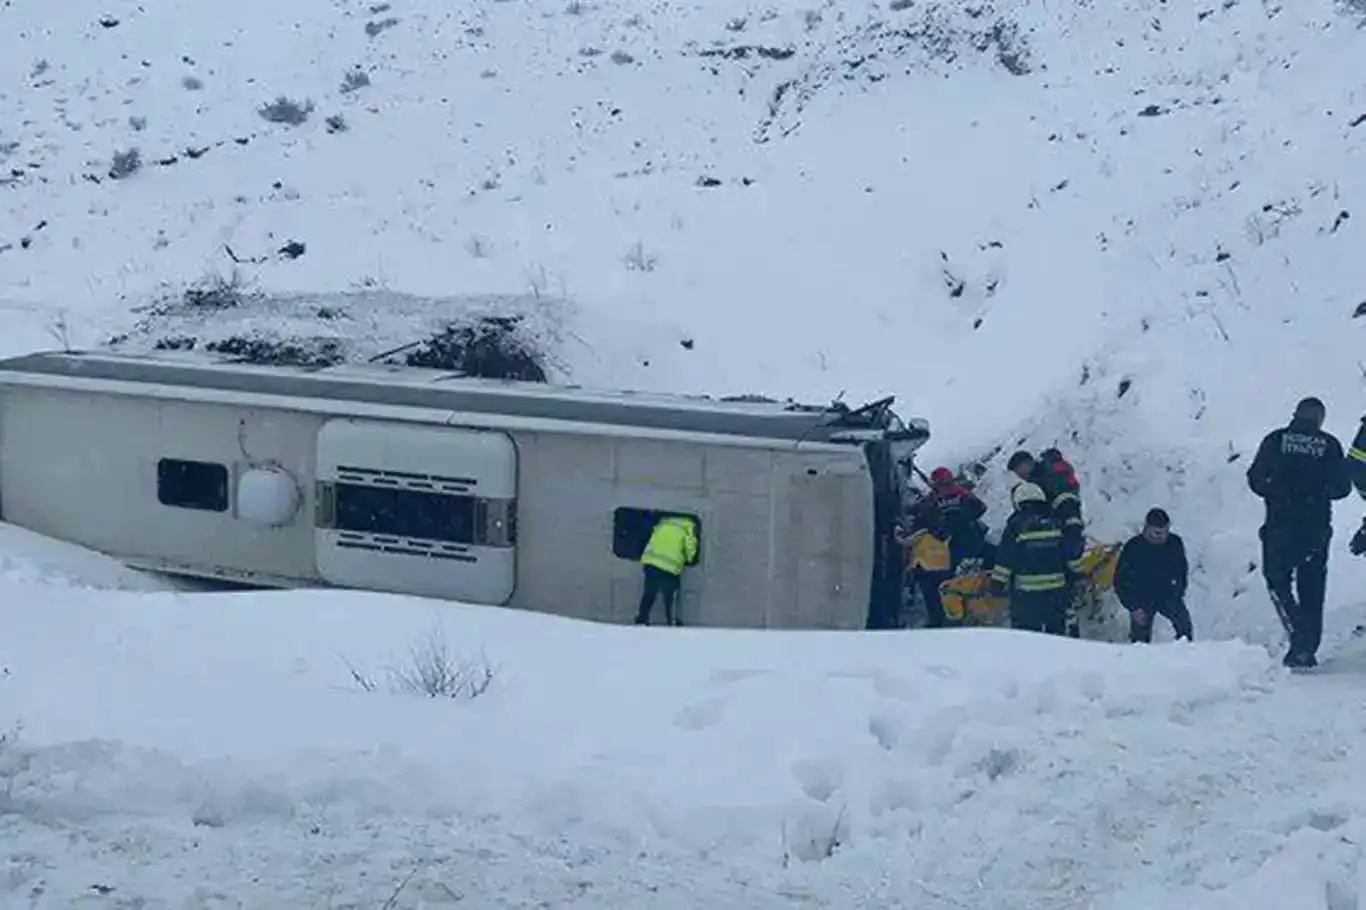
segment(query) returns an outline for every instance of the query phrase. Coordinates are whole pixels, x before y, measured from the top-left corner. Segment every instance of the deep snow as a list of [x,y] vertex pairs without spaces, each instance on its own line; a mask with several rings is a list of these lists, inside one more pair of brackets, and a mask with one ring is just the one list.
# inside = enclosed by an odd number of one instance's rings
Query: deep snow
[[[535,615],[360,594],[199,595],[98,593],[6,580],[0,604],[3,706],[24,719],[22,756],[7,752],[3,906],[378,907],[405,881],[397,906],[660,908],[729,907],[1097,908],[1311,908],[1356,906],[1363,813],[1362,655],[1341,658],[1342,675],[1291,679],[1260,648],[1234,643],[1133,648],[996,631],[904,633],[741,633],[600,626]],[[494,667],[492,686],[475,700],[433,699],[354,687],[350,667],[377,679],[435,634],[456,654]]]
[[[1080,467],[1093,534],[1128,532],[1151,504],[1168,505],[1193,554],[1197,634],[1273,644],[1280,638],[1255,565],[1258,512],[1241,479],[1255,442],[1305,393],[1327,399],[1332,430],[1351,435],[1364,375],[1353,340],[1366,290],[1361,228],[1366,114],[1360,14],[1326,1],[1074,4],[673,4],[618,0],[355,3],[0,1],[0,353],[98,344],[147,318],[137,308],[209,276],[229,277],[294,303],[195,316],[204,330],[311,331],[382,349],[461,309],[529,312],[559,379],[612,387],[861,400],[892,392],[936,431],[928,456],[951,462],[1059,443]],[[776,636],[604,628],[490,611],[363,595],[136,593],[165,585],[8,529],[0,548],[0,726],[21,718],[21,737],[0,759],[12,786],[0,812],[3,906],[382,906],[412,871],[395,905],[677,908],[794,906],[1118,910],[1361,907],[1361,642],[1350,639],[1366,569],[1344,552],[1361,505],[1339,507],[1328,620],[1340,659],[1315,678],[1285,678],[1261,648],[1231,642],[1133,649],[994,633]],[[354,691],[346,660],[382,674],[437,623],[462,654],[484,649],[500,668],[490,692],[469,703]],[[266,122],[257,110],[282,93],[316,105],[302,126]],[[316,295],[351,294],[345,319],[322,320]],[[114,156],[135,147],[141,170],[109,180]],[[1000,455],[989,461],[985,487],[1000,521]]]

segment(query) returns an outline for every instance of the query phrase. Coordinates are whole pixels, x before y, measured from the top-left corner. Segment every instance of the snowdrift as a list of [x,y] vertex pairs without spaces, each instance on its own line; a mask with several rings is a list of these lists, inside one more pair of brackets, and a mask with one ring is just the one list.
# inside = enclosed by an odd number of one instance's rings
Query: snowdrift
[[10,524],[0,523],[0,577],[12,582],[47,585],[80,590],[109,590],[159,592],[182,590],[203,591],[206,585],[183,579],[177,579],[131,569],[118,561],[87,549],[47,538]]
[[[853,906],[1205,907],[1250,876],[1294,873],[1283,891],[1356,887],[1344,841],[1355,835],[1360,794],[1336,774],[1359,747],[1345,728],[1329,735],[1308,707],[1326,695],[1285,677],[1261,649],[1233,643],[1131,648],[989,630],[906,633],[758,633],[606,627],[543,616],[358,594],[146,595],[71,591],[4,581],[0,605],[3,720],[22,719],[21,740],[6,751],[6,900],[43,888],[39,906],[62,906],[95,890],[128,901],[310,905],[328,891],[342,904],[378,906],[407,879],[399,907],[464,900],[487,906],[578,900],[593,906]],[[478,697],[437,698],[354,683],[358,677],[381,681],[439,640],[453,664],[471,660],[494,669]]]

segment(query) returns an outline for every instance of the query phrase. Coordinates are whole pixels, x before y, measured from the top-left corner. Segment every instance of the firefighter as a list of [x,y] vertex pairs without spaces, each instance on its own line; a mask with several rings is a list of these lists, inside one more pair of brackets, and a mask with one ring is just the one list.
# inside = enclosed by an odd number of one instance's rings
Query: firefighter
[[676,615],[675,606],[681,586],[681,576],[685,568],[695,562],[698,554],[698,539],[694,520],[686,516],[666,516],[656,523],[640,560],[643,570],[643,591],[635,624],[648,626],[655,599],[663,596],[666,621],[669,626],[682,626],[681,619]]
[[948,624],[940,593],[940,585],[954,575],[948,527],[944,512],[932,491],[915,503],[907,513],[898,533],[898,541],[907,548],[908,564],[915,584],[925,605],[927,628],[941,628]]
[[1038,459],[1027,451],[1021,450],[1014,453],[1007,462],[1007,470],[1015,475],[1020,483],[1029,482],[1039,486],[1063,526],[1081,534],[1084,527],[1082,514],[1079,483],[1072,465],[1064,459],[1059,449],[1050,448],[1043,451]]
[[1079,486],[1074,469],[1057,448],[1050,448],[1043,451],[1037,459],[1027,451],[1016,451],[1007,462],[1007,469],[1023,482],[1032,482],[1042,490],[1063,534],[1064,548],[1074,578],[1067,610],[1066,631],[1070,637],[1080,638],[1080,614],[1094,612],[1095,593],[1089,580],[1079,571],[1085,550],[1085,534]]
[[1059,635],[1065,635],[1066,615],[1073,573],[1064,546],[1064,535],[1044,492],[1037,484],[1024,480],[1011,493],[1015,510],[1008,520],[1000,541],[991,575],[992,587],[1010,596],[1010,621],[1013,628]]
[[[1048,448],[1040,454],[1038,470],[1042,486],[1063,532],[1065,549],[1073,571],[1078,570],[1085,550],[1085,529],[1079,485],[1074,469],[1057,448]],[[1080,614],[1094,612],[1094,591],[1089,579],[1077,571],[1067,614],[1067,634],[1075,639],[1080,637]]]
[[1057,517],[1063,526],[1064,531],[1084,538],[1084,522],[1080,494],[1080,487],[1074,469],[1057,448],[1050,448],[1041,453],[1038,470],[1042,480],[1041,484]]
[[1289,424],[1265,435],[1245,476],[1250,490],[1265,502],[1265,520],[1258,532],[1262,542],[1262,571],[1272,600],[1290,641],[1283,663],[1289,668],[1305,669],[1317,666],[1316,652],[1321,645],[1328,556],[1332,532],[1332,502],[1346,498],[1353,489],[1348,463],[1339,440],[1322,429],[1327,412],[1320,399],[1311,397],[1300,400]]
[[930,473],[931,493],[929,499],[937,510],[939,523],[950,546],[952,569],[956,573],[965,560],[981,558],[986,542],[986,525],[981,521],[987,510],[985,504],[970,490],[960,482],[949,468],[940,466]]
[[[1361,423],[1347,453],[1348,465],[1352,483],[1360,497],[1366,500],[1366,416],[1363,416]],[[1349,547],[1351,554],[1358,556],[1366,554],[1366,517],[1350,542]]]
[[1016,475],[1017,483],[1028,482],[1036,482],[1039,478],[1039,466],[1037,461],[1029,451],[1020,450],[1013,453],[1007,462],[1007,471]]

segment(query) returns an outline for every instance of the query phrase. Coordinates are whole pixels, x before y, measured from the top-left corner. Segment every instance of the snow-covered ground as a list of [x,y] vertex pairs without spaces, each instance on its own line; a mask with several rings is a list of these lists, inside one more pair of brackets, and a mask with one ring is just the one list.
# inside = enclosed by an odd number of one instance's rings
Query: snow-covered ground
[[[935,429],[930,458],[989,461],[986,490],[1000,510],[1000,455],[1059,443],[1080,469],[1093,534],[1124,534],[1152,504],[1167,505],[1193,554],[1197,635],[1242,641],[1135,649],[1000,634],[761,635],[607,628],[399,599],[337,594],[196,595],[7,529],[0,552],[0,724],[24,721],[0,762],[11,784],[0,812],[3,906],[356,907],[404,906],[692,908],[785,906],[1129,910],[1211,908],[1361,910],[1363,656],[1347,634],[1362,619],[1366,566],[1344,552],[1360,506],[1340,507],[1328,617],[1341,672],[1287,680],[1259,646],[1279,637],[1255,564],[1258,511],[1241,478],[1253,445],[1305,393],[1327,400],[1331,430],[1351,435],[1366,374],[1357,353],[1366,285],[1362,227],[1366,102],[1360,2],[1115,2],[646,3],[641,0],[158,3],[0,0],[0,355],[128,337],[144,345],[187,328],[307,333],[383,350],[468,309],[528,313],[558,378],[609,387],[863,400],[891,392]],[[385,671],[437,623],[460,654],[485,651],[500,669],[479,699],[434,701],[384,690]],[[290,302],[204,312],[138,309],[198,282],[228,279]],[[281,95],[313,107],[301,125],[267,121],[259,111]],[[374,676],[383,691],[357,692],[347,662]]]
[[[535,615],[360,594],[205,595],[97,593],[5,580],[0,588],[0,650],[10,674],[0,681],[0,707],[23,718],[21,745],[0,758],[7,787],[0,808],[2,906],[635,908],[902,907],[930,910],[1156,910],[1356,908],[1366,809],[1366,747],[1359,693],[1366,660],[1341,657],[1342,675],[1287,679],[1263,649],[1233,642],[1134,648],[997,631],[857,634],[748,633],[608,627]],[[403,670],[435,640],[460,664],[492,669],[492,682],[477,698],[433,699],[389,689],[388,670]]]

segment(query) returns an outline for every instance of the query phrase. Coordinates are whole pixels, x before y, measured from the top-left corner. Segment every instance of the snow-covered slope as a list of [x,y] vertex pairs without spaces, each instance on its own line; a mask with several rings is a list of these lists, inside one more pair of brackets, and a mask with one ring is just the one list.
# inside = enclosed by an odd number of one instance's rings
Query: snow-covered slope
[[[387,309],[383,292],[442,297],[425,316],[471,306],[534,312],[559,375],[598,385],[859,399],[895,391],[908,411],[931,419],[944,458],[980,458],[997,445],[1061,443],[1081,468],[1093,530],[1106,537],[1130,529],[1150,504],[1169,505],[1199,558],[1197,629],[1265,638],[1275,624],[1255,573],[1257,508],[1240,481],[1252,445],[1306,392],[1326,398],[1333,430],[1352,431],[1362,382],[1352,311],[1366,296],[1361,224],[1366,87],[1360,66],[1361,15],[1327,0],[1174,4],[1145,0],[1092,4],[898,2],[854,7],[797,3],[475,0],[455,6],[435,2],[113,3],[7,0],[0,60],[0,193],[0,299],[7,302],[3,349],[100,343],[136,322],[129,308],[216,274],[272,293],[368,292],[354,314],[329,320],[297,302],[275,308],[325,336],[400,343],[419,333],[421,302]],[[261,110],[283,95],[312,110],[300,125],[267,120]],[[1344,598],[1366,575],[1340,552],[1331,589]]]
[[[201,331],[318,335],[360,354],[411,340],[465,310],[526,313],[557,377],[607,386],[861,399],[892,391],[935,426],[934,458],[980,459],[1000,447],[1061,445],[1081,468],[1093,530],[1106,537],[1128,529],[1150,504],[1169,505],[1197,558],[1198,633],[1268,640],[1274,623],[1255,571],[1257,510],[1241,483],[1251,445],[1305,393],[1326,398],[1334,430],[1352,432],[1362,382],[1353,312],[1366,298],[1361,221],[1366,110],[1360,13],[1324,0],[1094,3],[648,4],[636,0],[160,3],[0,1],[0,353]],[[360,594],[216,595],[79,590],[154,584],[10,531],[0,547],[0,906],[731,908],[912,906],[916,910],[1348,910],[1365,906],[1360,642],[1333,643],[1321,677],[1288,679],[1260,649],[1233,642],[1129,648],[1004,633],[764,634],[621,628]],[[474,698],[423,700],[393,681],[437,623]],[[134,309],[208,280],[271,294],[248,305]],[[1366,568],[1335,553],[1333,638],[1356,623]],[[297,126],[261,116],[279,95],[313,108]]]
[[151,592],[206,590],[206,585],[192,580],[166,577],[131,569],[114,559],[70,544],[46,538],[10,524],[0,522],[0,577],[12,582],[47,585],[64,588]]
[[[24,720],[18,747],[0,748],[0,907],[567,908],[650,910],[895,907],[922,910],[1338,910],[1358,906],[1363,816],[1360,656],[1317,678],[1287,678],[1263,650],[1234,642],[1135,648],[991,631],[904,633],[749,633],[609,627],[494,609],[463,608],[361,594],[176,595],[79,592],[0,580],[0,731],[14,715]],[[412,670],[411,646],[424,667],[444,647],[450,668],[493,671],[478,698],[434,699],[388,691],[386,669]]]

